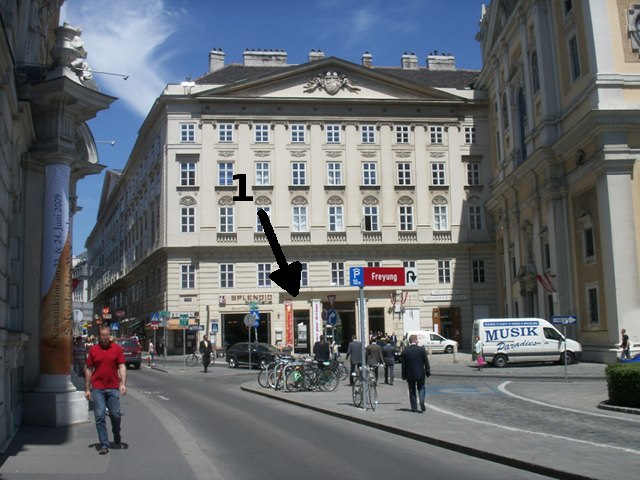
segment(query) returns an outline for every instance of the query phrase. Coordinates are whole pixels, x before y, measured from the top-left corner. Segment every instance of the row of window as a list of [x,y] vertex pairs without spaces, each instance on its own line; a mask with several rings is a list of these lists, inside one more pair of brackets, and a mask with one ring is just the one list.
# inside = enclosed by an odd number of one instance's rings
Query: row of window
[[[235,264],[219,264],[219,288],[235,288]],[[181,266],[181,289],[196,289],[196,273],[194,265],[185,264]],[[331,286],[346,286],[345,262],[332,262],[330,277]],[[452,276],[452,260],[437,260],[437,268],[438,284],[450,284]],[[272,263],[259,263],[256,265],[257,281],[257,287],[271,287],[271,281],[269,277],[272,271]],[[477,284],[486,283],[485,260],[472,260],[472,282]],[[301,263],[302,267],[301,274],[301,287],[309,287],[309,263]],[[406,268],[415,268],[415,261],[403,262]],[[379,266],[379,262],[369,262],[367,266]]]
[[[329,186],[345,186],[343,162],[326,162],[326,181]],[[309,185],[307,162],[294,161],[290,165],[290,185]],[[361,186],[379,186],[378,162],[362,162],[361,169]],[[271,167],[271,162],[255,162],[255,186],[270,186],[272,182]],[[410,186],[414,184],[411,162],[396,162],[396,185],[403,186]],[[180,185],[185,187],[196,186],[196,162],[180,162]],[[234,186],[234,162],[218,162],[218,186]],[[431,162],[431,186],[447,186],[446,162]],[[480,162],[467,162],[466,167],[467,185],[474,186],[481,185]]]
[[[367,231],[380,231],[380,208],[376,205],[363,205],[362,230]],[[339,205],[329,205],[328,210],[328,232],[345,232],[344,207]],[[235,210],[233,206],[219,207],[219,233],[236,233]],[[308,214],[308,206],[292,206],[292,232],[309,232]],[[414,210],[413,205],[400,205],[398,209],[398,226],[400,231],[415,231]],[[196,206],[181,207],[180,229],[182,233],[196,233]],[[437,231],[446,231],[450,230],[448,214],[448,205],[433,205],[433,229]],[[469,230],[481,230],[483,226],[482,205],[467,205],[468,225]],[[261,224],[256,214],[256,232],[263,232]],[[255,209],[262,208],[270,217],[271,213],[271,206],[262,206]]]
[[[327,124],[325,128],[325,138],[327,144],[342,144],[342,126],[338,124]],[[234,143],[234,123],[218,123],[217,126],[219,143]],[[270,124],[253,124],[254,143],[270,143]],[[307,143],[306,124],[292,124],[289,129],[291,143]],[[359,127],[360,133],[360,141],[364,144],[373,144],[377,142],[375,125],[362,125]],[[181,123],[180,128],[180,142],[185,143],[195,143],[195,123]],[[410,127],[406,125],[396,125],[394,130],[396,144],[410,144]],[[429,126],[430,144],[444,144],[444,126]],[[464,126],[464,132],[465,144],[476,144],[476,126]]]

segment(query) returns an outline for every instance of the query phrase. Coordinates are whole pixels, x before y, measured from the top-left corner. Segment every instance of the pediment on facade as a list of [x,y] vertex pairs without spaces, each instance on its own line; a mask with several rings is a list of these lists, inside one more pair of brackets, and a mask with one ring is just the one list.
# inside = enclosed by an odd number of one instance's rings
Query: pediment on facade
[[293,68],[288,68],[282,72],[271,73],[265,76],[214,88],[200,93],[198,97],[234,97],[293,98],[307,100],[375,100],[408,100],[463,101],[465,99],[444,91],[400,78],[333,57],[329,57],[323,60],[304,64]]
[[482,22],[486,25],[481,29],[485,38],[484,49],[485,52],[491,52],[498,38],[508,22],[509,19],[516,9],[517,0],[495,0],[486,7],[485,17],[482,18]]
[[99,205],[98,212],[101,212],[111,196],[121,176],[121,170],[107,170],[104,177],[101,195]]

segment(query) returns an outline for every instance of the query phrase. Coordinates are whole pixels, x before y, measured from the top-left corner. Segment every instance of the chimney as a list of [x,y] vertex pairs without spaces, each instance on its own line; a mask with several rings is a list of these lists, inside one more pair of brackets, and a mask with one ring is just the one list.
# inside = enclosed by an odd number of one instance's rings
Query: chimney
[[210,51],[209,58],[209,73],[216,71],[224,67],[225,59],[225,54],[222,49],[215,48]]
[[427,57],[427,68],[430,70],[456,70],[455,61],[455,56],[450,53],[446,53],[438,54],[437,50],[430,53]]
[[283,50],[255,50],[245,49],[243,56],[243,66],[278,66],[287,65],[287,53]]
[[412,52],[411,54],[407,54],[406,52],[402,55],[401,59],[401,63],[402,69],[418,69],[418,59],[416,54]]
[[362,58],[362,66],[369,68],[373,68],[372,55],[367,51],[363,53]]
[[321,50],[316,51],[312,49],[309,53],[308,60],[310,62],[320,60],[324,58],[324,52]]

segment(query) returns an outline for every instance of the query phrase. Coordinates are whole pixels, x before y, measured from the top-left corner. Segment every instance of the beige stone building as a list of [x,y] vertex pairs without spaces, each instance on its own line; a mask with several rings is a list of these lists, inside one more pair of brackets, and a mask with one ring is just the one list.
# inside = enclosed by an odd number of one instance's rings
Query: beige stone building
[[[243,319],[254,301],[260,311],[259,340],[278,345],[293,343],[296,351],[305,352],[324,328],[320,314],[333,302],[341,318],[336,334],[343,347],[356,329],[358,288],[350,286],[349,268],[363,265],[417,268],[417,285],[397,288],[366,288],[366,329],[402,335],[407,329],[432,328],[467,345],[473,316],[495,314],[495,252],[483,206],[488,197],[491,168],[489,154],[490,135],[486,99],[473,85],[479,72],[456,69],[454,56],[430,54],[427,66],[419,66],[416,54],[404,54],[398,67],[374,67],[371,53],[364,54],[360,65],[312,51],[306,64],[289,65],[284,51],[245,51],[242,64],[225,64],[225,53],[216,49],[210,53],[210,72],[201,78],[165,88],[148,115],[126,166],[122,172],[109,172],[105,182],[97,224],[87,242],[90,264],[106,267],[93,273],[91,287],[96,309],[125,310],[122,332],[152,336],[149,324],[155,312],[170,312],[171,320],[156,332],[172,353],[183,350],[178,316],[188,313],[189,323],[218,328],[216,342],[222,346],[248,339]],[[258,208],[266,209],[288,262],[302,262],[302,289],[295,299],[269,281],[268,274],[278,268],[256,213]],[[287,312],[293,311],[293,331],[287,329]],[[187,336],[188,349],[195,344],[195,333]]]
[[489,93],[493,188],[487,209],[496,225],[500,316],[528,316],[577,315],[578,323],[570,334],[582,342],[586,359],[614,359],[621,328],[626,328],[636,345],[640,340],[640,286],[638,278],[638,240],[640,185],[638,177],[640,82],[640,5],[620,0],[509,1],[493,0],[483,13],[478,38],[481,43],[484,68],[477,84]]
[[88,420],[88,407],[82,392],[77,392],[70,380],[72,320],[71,301],[71,217],[76,209],[75,182],[89,174],[98,173],[103,167],[97,163],[96,147],[86,121],[108,106],[114,99],[98,92],[85,58],[80,29],[68,25],[58,26],[62,0],[0,1],[0,271],[0,423],[0,452],[5,450],[21,423],[60,426]]

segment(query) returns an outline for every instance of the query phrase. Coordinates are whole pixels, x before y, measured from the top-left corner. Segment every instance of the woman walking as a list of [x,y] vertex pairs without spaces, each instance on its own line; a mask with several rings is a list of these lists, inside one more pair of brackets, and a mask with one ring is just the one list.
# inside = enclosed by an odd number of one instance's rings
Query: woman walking
[[482,371],[484,363],[483,350],[483,343],[480,338],[480,335],[475,337],[476,342],[475,342],[473,351],[477,365],[477,370]]

